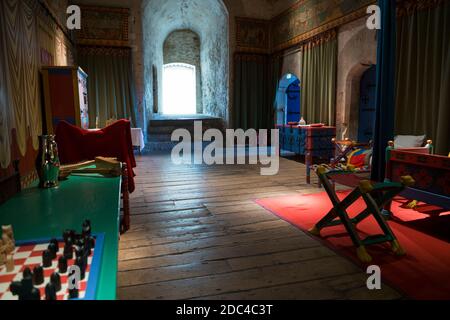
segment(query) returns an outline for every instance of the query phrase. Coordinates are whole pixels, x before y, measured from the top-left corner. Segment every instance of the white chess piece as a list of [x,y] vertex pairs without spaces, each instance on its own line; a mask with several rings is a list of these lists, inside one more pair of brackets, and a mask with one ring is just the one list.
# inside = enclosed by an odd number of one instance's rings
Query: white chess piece
[[13,231],[13,229],[11,225],[5,225],[7,226],[2,226],[2,235],[3,245],[6,246],[6,254],[11,254],[15,249],[15,241]]
[[6,270],[7,272],[11,272],[14,271],[15,266],[14,262],[14,258],[13,255],[8,255],[6,259]]
[[0,267],[4,265],[6,262],[7,255],[6,254],[6,246],[4,245],[3,240],[0,239]]

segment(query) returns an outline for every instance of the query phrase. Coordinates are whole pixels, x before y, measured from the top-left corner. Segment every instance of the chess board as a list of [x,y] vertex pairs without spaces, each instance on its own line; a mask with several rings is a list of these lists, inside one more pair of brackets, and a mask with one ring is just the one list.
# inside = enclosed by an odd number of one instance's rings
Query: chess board
[[[18,300],[18,297],[13,295],[9,289],[11,282],[22,280],[22,273],[28,266],[32,271],[35,266],[42,265],[42,252],[47,249],[50,239],[42,239],[44,240],[22,241],[17,241],[14,256],[15,269],[8,273],[5,266],[0,266],[0,300]],[[104,234],[94,234],[95,242],[95,247],[88,258],[88,265],[86,269],[85,278],[80,281],[79,294],[78,300],[94,300],[95,298],[102,257]],[[61,239],[57,239],[59,244],[59,250],[57,254],[57,258],[52,261],[52,266],[44,269],[45,280],[43,284],[35,287],[39,289],[41,294],[41,300],[45,299],[45,285],[50,282],[50,277],[53,272],[58,272],[58,259],[63,255],[64,241]],[[60,273],[62,289],[57,294],[57,300],[68,300],[68,272],[64,273]],[[67,261],[69,267],[75,264],[75,258]]]

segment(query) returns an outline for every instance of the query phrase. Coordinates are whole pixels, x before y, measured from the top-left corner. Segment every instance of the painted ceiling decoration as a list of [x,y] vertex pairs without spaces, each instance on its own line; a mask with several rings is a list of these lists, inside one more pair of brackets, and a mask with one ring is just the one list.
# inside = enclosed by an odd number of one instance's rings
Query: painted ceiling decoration
[[247,18],[241,18],[237,17],[236,20],[237,35],[236,38],[237,51],[245,52],[258,53],[269,53],[270,49],[270,21],[266,20],[255,19]]
[[377,1],[373,0],[343,0],[339,1],[325,0],[300,0],[284,12],[270,20],[261,20],[245,18],[237,18],[237,50],[243,52],[263,53],[280,51],[299,44],[322,33],[336,28],[342,25],[365,16],[367,7]]
[[339,1],[321,0],[302,0],[272,20],[272,30],[273,48],[275,52],[297,44],[311,37],[357,19],[366,15],[366,8],[377,1],[371,0],[343,0]]

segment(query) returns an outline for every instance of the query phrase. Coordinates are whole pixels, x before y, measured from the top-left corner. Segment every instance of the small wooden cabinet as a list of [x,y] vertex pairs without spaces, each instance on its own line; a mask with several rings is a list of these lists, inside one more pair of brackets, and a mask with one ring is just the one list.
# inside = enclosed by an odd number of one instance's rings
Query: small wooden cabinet
[[44,132],[48,134],[53,134],[59,121],[63,120],[84,129],[89,129],[89,124],[87,86],[88,76],[80,67],[42,67],[42,76],[44,95]]
[[329,161],[334,155],[335,146],[331,139],[336,137],[336,127],[313,127],[307,126],[301,127],[286,125],[278,125],[277,128],[280,134],[279,139],[280,149],[292,152],[299,155],[305,156],[306,174],[307,183],[310,184],[311,170],[311,166],[314,165],[314,158],[319,158],[329,163]]

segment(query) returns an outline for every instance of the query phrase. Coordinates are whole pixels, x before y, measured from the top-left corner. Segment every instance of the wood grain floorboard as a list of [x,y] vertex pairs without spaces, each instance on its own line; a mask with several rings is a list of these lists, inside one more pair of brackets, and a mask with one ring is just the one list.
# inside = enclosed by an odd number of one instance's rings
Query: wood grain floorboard
[[352,263],[324,246],[318,241],[257,205],[254,200],[260,198],[314,193],[323,191],[316,187],[317,179],[313,176],[313,185],[306,184],[304,164],[281,158],[279,175],[273,176],[261,176],[259,166],[253,165],[200,166],[188,165],[172,166],[169,155],[157,154],[137,157],[136,180],[136,191],[131,195],[132,229],[121,237],[119,253],[118,298],[123,299],[292,299],[399,299],[402,295],[386,285],[380,291],[369,291],[366,287],[367,274]]

